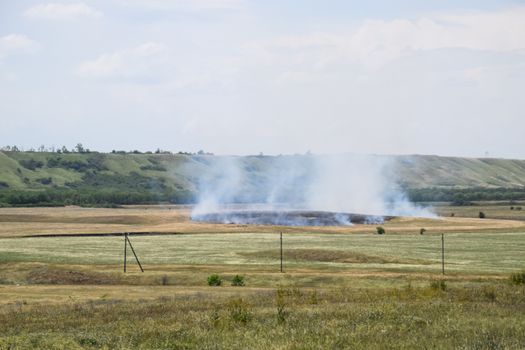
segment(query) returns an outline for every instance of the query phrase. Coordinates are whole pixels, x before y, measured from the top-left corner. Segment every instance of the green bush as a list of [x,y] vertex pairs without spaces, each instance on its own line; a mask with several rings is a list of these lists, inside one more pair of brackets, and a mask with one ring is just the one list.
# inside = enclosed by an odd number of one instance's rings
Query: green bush
[[426,231],[426,229],[425,228],[421,228],[420,231],[420,235],[423,235]]
[[244,280],[244,276],[239,275],[235,275],[232,280],[231,286],[244,286],[245,284]]
[[19,164],[25,168],[29,170],[33,170],[33,171],[44,166],[44,164],[42,161],[38,161],[33,159],[28,159],[30,160],[19,160]]
[[511,274],[510,279],[512,283],[518,285],[525,284],[525,271],[522,272],[514,273]]
[[211,274],[207,279],[208,285],[211,286],[220,286],[222,283],[222,281],[221,277],[217,274]]
[[385,229],[383,227],[379,226],[377,228],[376,226],[377,234],[378,234],[382,235],[386,233]]
[[486,217],[484,212],[480,211],[479,214],[479,218],[482,219]]

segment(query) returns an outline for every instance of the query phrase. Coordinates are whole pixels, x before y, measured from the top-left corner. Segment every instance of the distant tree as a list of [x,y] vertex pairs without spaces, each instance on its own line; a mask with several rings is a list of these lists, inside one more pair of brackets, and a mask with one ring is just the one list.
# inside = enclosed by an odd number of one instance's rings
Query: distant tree
[[485,218],[485,213],[481,211],[479,213],[479,218],[481,219]]
[[425,228],[421,228],[420,231],[420,235],[423,235],[426,231],[426,229]]
[[376,226],[377,234],[382,235],[386,233],[386,232],[384,228],[380,226],[378,226],[377,228]]
[[82,144],[83,143],[77,143],[77,145],[75,147],[76,152],[79,153],[85,153],[85,150]]
[[65,145],[63,147],[62,145],[61,152],[64,153],[70,153],[70,152]]

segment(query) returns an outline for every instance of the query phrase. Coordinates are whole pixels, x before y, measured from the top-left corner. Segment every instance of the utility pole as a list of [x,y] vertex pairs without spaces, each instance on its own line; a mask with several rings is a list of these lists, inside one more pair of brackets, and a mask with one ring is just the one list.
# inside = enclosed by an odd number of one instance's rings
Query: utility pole
[[283,270],[283,239],[282,232],[280,232],[280,271],[282,274]]
[[442,238],[441,240],[442,260],[442,275],[445,275],[445,271],[444,252],[445,247],[444,246],[444,234],[442,234],[441,237]]
[[124,233],[124,265],[124,273],[126,273],[127,261],[127,233]]

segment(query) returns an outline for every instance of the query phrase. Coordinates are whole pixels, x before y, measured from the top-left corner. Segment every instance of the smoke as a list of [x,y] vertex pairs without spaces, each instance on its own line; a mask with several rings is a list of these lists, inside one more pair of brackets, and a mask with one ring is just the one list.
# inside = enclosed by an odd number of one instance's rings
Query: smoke
[[[206,214],[223,212],[228,215],[224,208],[239,209],[232,205],[241,203],[250,204],[249,210],[262,210],[278,212],[300,211],[334,212],[333,219],[342,225],[351,225],[351,218],[346,213],[366,214],[368,223],[380,223],[384,216],[403,216],[434,217],[431,212],[410,202],[398,185],[391,156],[341,155],[298,155],[296,156],[258,157],[207,157],[207,168],[199,178],[199,200],[192,214],[195,219]],[[231,217],[225,217],[219,222],[230,222],[243,223],[238,214],[235,219]],[[291,225],[299,225],[297,215],[285,215]],[[277,221],[283,223],[282,214]]]
[[198,183],[199,197],[198,204],[193,210],[192,215],[200,215],[206,213],[220,211],[224,204],[233,203],[237,201],[240,193],[242,193],[240,187],[243,180],[242,164],[240,162],[238,157],[198,157],[202,160],[211,159],[209,163],[205,162],[207,166],[205,171],[201,171],[198,175]]

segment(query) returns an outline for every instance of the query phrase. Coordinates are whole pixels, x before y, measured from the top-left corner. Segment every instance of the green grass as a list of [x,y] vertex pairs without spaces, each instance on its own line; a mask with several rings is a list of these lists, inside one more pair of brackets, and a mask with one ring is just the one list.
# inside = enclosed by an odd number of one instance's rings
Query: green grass
[[[422,235],[324,234],[286,234],[284,238],[284,256],[286,267],[290,270],[304,268],[339,271],[344,270],[363,270],[409,272],[435,272],[441,269],[441,235]],[[144,265],[244,265],[274,267],[279,263],[277,252],[279,245],[279,235],[259,233],[255,234],[198,234],[159,236],[131,236],[131,240]],[[121,237],[59,237],[55,238],[22,238],[0,239],[0,261],[37,262],[59,264],[118,264],[122,261],[123,241]],[[472,233],[468,234],[449,234],[445,235],[446,267],[447,272],[477,274],[499,274],[525,268],[523,253],[525,249],[525,233]]]

